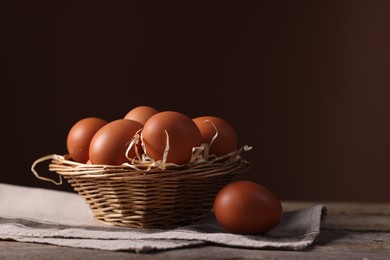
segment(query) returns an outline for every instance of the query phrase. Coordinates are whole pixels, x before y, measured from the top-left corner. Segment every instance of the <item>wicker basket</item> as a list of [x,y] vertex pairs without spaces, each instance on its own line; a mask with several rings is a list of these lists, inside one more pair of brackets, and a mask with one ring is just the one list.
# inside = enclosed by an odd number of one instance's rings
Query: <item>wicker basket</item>
[[212,208],[215,196],[222,187],[230,182],[239,174],[249,169],[250,165],[238,153],[223,161],[205,162],[191,165],[162,169],[155,168],[146,170],[134,169],[128,166],[87,165],[68,160],[66,156],[52,155],[49,170],[57,173],[68,181],[75,191],[85,199],[92,211],[96,220],[107,224],[135,228],[172,228],[195,223],[204,219]]

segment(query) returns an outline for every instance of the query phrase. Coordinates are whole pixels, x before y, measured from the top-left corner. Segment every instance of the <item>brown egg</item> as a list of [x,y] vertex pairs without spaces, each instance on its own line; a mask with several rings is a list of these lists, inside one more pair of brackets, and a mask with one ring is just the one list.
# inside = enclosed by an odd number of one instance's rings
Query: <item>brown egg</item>
[[132,120],[137,121],[144,125],[149,118],[155,114],[157,114],[159,111],[149,106],[138,106],[129,111],[125,116],[124,119],[128,119]]
[[99,118],[93,117],[89,117],[80,120],[73,125],[69,132],[67,136],[67,146],[68,152],[70,156],[74,161],[82,163],[86,163],[89,158],[89,149],[90,143],[95,133],[102,127],[107,124],[107,121]]
[[[125,154],[129,144],[136,132],[142,128],[142,124],[136,121],[124,119],[119,119],[109,123],[103,127],[96,133],[92,139],[90,146],[89,153],[89,157],[92,164],[120,165],[128,161]],[[128,157],[132,158],[136,156],[134,149],[129,151]]]
[[269,190],[263,186],[257,183],[249,181],[237,181],[224,186],[217,195],[214,202],[214,210],[215,216],[219,224],[228,232],[239,234],[258,234],[267,232],[277,226],[281,219],[282,213],[282,206],[280,200]]
[[156,114],[149,119],[144,126],[142,133],[143,144],[145,145],[147,155],[156,160],[162,160],[166,144],[166,136],[165,131],[167,131],[169,138],[169,151],[167,161],[168,162],[179,164],[187,164],[191,158],[193,148],[201,145],[201,135],[197,126],[189,117],[181,113],[173,111],[164,111]]
[[198,127],[201,133],[202,137],[202,143],[208,143],[209,145],[216,132],[213,123],[218,131],[218,135],[210,147],[210,154],[214,154],[217,156],[221,156],[227,154],[236,150],[237,146],[237,135],[235,129],[226,121],[218,117],[212,116],[201,116],[203,117],[194,118],[193,120]]

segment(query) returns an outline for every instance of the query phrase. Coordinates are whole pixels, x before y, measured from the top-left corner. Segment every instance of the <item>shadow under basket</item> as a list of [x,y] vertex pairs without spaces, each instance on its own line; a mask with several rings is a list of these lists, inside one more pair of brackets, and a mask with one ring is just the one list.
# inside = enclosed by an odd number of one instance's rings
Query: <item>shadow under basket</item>
[[63,156],[55,156],[50,163],[49,170],[56,173],[65,178],[78,194],[83,197],[91,209],[96,220],[107,224],[132,228],[148,229],[153,228],[172,228],[196,223],[203,220],[211,211],[215,197],[221,188],[232,181],[239,174],[246,171],[250,168],[250,164],[238,155],[221,162],[205,162],[192,165],[167,168],[163,170],[155,168],[149,170],[143,169],[134,169],[128,166],[88,165],[68,160]]

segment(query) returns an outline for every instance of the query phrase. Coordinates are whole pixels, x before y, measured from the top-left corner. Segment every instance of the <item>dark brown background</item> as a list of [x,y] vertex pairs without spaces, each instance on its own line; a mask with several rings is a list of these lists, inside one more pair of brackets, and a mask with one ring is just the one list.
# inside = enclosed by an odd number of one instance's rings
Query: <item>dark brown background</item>
[[[240,137],[240,144],[253,145],[253,150],[243,155],[252,163],[252,170],[243,177],[261,182],[283,199],[320,200],[390,201],[390,120],[388,115],[390,110],[390,35],[390,1],[163,1],[159,2],[131,1],[87,1],[12,1],[11,6],[2,6],[1,37],[2,84],[1,103],[1,163],[0,182],[56,189],[70,190],[67,185],[58,186],[35,179],[29,169],[35,159],[48,154],[66,152],[66,135],[72,124],[83,117],[96,116],[111,120],[123,117],[132,106],[149,105],[161,110],[176,110],[192,116],[213,115],[223,117],[234,125]],[[45,165],[38,169],[45,176]]]

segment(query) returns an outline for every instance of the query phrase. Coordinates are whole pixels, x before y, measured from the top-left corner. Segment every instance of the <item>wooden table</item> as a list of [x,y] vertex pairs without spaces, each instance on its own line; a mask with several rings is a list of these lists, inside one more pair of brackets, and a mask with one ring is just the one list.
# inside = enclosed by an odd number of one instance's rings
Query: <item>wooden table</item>
[[8,241],[0,241],[0,259],[117,259],[150,259],[151,257],[159,259],[262,259],[359,259],[363,260],[384,259],[390,259],[390,204],[317,202],[284,202],[283,207],[285,211],[303,208],[318,204],[324,204],[328,211],[321,228],[321,233],[312,247],[304,251],[288,251],[241,249],[216,246],[212,245],[194,248],[190,248],[160,252],[149,254],[139,254],[128,252],[117,252],[83,249],[78,249],[40,244],[24,243]]

